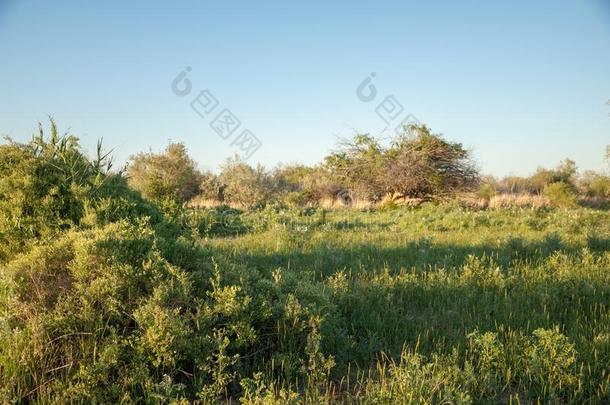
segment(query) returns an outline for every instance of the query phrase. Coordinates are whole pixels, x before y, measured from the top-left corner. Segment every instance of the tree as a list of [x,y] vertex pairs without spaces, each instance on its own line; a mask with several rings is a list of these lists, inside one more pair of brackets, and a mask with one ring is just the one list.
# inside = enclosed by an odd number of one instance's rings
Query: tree
[[325,165],[340,184],[353,191],[359,196],[369,200],[380,201],[387,192],[386,175],[388,167],[387,150],[383,148],[378,140],[368,134],[358,134],[351,140],[342,140],[339,144],[337,150],[325,158]]
[[295,164],[291,165],[282,166],[275,169],[272,176],[275,189],[285,201],[299,202],[295,205],[315,204],[324,198],[333,198],[341,188],[338,184],[333,182],[329,175],[328,170],[321,166],[308,167],[308,166]]
[[200,192],[199,197],[208,200],[223,201],[224,197],[223,195],[224,187],[220,181],[218,176],[210,172],[202,173],[202,180],[200,186]]
[[224,201],[231,203],[238,204],[250,209],[260,205],[267,201],[274,191],[273,184],[271,178],[262,166],[252,167],[235,157],[227,160],[219,177],[223,187]]
[[386,176],[387,191],[405,196],[429,199],[454,195],[458,192],[473,190],[478,184],[479,178],[477,169],[470,157],[470,152],[463,148],[462,144],[447,141],[438,134],[433,134],[426,125],[412,125],[406,132],[398,137],[388,151],[389,159],[389,166]]
[[547,186],[553,183],[564,183],[574,189],[574,180],[577,170],[576,164],[573,160],[566,158],[554,169],[550,169],[538,168],[536,172],[528,179],[529,185],[529,193],[542,194],[546,186]]
[[199,193],[202,176],[196,167],[196,163],[188,154],[186,147],[181,143],[170,143],[163,153],[140,153],[130,157],[127,172],[129,185],[149,199],[158,201],[169,198],[181,202],[185,202]]
[[368,135],[357,135],[353,140],[340,142],[339,149],[325,159],[326,166],[340,182],[361,196],[373,201],[379,201],[384,195],[388,194],[429,199],[452,195],[459,191],[472,190],[478,183],[478,172],[470,157],[470,153],[459,143],[448,142],[439,135],[432,133],[426,125],[411,125],[401,134],[394,139],[389,147],[383,147],[378,140]]

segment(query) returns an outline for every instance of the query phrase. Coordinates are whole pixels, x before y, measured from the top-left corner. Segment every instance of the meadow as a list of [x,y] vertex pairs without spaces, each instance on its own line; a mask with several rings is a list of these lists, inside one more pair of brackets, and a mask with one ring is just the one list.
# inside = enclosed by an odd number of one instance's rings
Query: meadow
[[[313,402],[335,400],[374,403],[502,402],[523,403],[536,399],[555,401],[600,403],[608,399],[610,360],[610,224],[608,212],[585,209],[571,210],[502,209],[472,212],[456,204],[447,206],[429,204],[419,208],[382,211],[321,210],[275,211],[253,215],[239,224],[228,215],[222,221],[245,233],[232,237],[209,237],[201,243],[224,257],[249,268],[274,284],[289,297],[287,302],[320,319],[320,349],[329,355],[314,365],[324,370],[322,379],[293,390]],[[283,376],[277,383],[290,381],[292,363],[279,356],[266,366]],[[243,222],[250,222],[249,232]]]
[[[473,207],[455,198],[409,206],[391,203],[364,209],[296,206],[273,200],[246,211],[222,206],[191,209],[178,199],[147,198],[131,187],[122,172],[115,172],[100,145],[94,158],[85,156],[74,137],[58,136],[54,126],[49,141],[41,133],[26,145],[9,141],[0,147],[0,401],[6,403],[76,403],[405,404],[460,403],[609,403],[610,395],[610,212],[600,208],[537,206]],[[188,191],[155,176],[151,189]]]

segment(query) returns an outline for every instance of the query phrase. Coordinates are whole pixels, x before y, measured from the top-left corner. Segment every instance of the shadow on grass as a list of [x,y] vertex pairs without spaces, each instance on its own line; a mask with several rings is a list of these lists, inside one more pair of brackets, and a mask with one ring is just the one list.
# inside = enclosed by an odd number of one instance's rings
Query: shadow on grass
[[[348,248],[329,245],[318,245],[305,251],[297,248],[284,250],[276,253],[265,254],[246,251],[233,251],[234,258],[248,266],[270,271],[278,267],[308,270],[325,277],[341,270],[364,271],[386,268],[395,273],[402,269],[413,269],[424,271],[437,268],[451,269],[461,267],[470,256],[491,258],[505,271],[516,263],[528,263],[534,265],[544,261],[557,252],[573,255],[578,253],[585,246],[568,244],[562,241],[560,237],[554,234],[548,234],[543,240],[532,242],[519,237],[512,237],[500,244],[486,244],[464,245],[435,243],[427,239],[411,241],[400,247],[382,247],[374,243],[361,243]],[[602,252],[610,250],[610,238],[600,237],[589,237],[586,247],[593,252]]]

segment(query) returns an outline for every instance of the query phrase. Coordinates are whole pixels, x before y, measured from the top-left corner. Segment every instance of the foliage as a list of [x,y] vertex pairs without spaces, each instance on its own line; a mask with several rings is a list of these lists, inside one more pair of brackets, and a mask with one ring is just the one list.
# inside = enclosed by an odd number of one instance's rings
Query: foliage
[[439,135],[432,133],[427,126],[411,126],[405,133],[395,138],[389,147],[383,147],[378,140],[368,135],[358,135],[351,141],[345,141],[339,146],[339,150],[327,157],[325,162],[330,171],[338,178],[340,182],[360,195],[372,201],[379,201],[387,194],[408,197],[430,199],[453,195],[457,192],[471,189],[478,183],[478,173],[470,158],[470,153],[459,144],[446,141]]
[[358,134],[351,141],[346,140],[339,144],[338,150],[325,158],[325,164],[333,175],[342,184],[364,198],[375,201],[380,200],[388,190],[385,182],[389,162],[387,152],[380,144],[378,140],[367,134]]
[[495,182],[495,187],[500,193],[521,194],[534,194],[539,195],[543,194],[545,187],[553,183],[564,183],[572,188],[575,186],[577,169],[574,161],[565,158],[556,168],[552,169],[538,168],[535,173],[528,177],[510,176],[506,177],[499,181]]
[[[386,210],[329,210],[268,203],[258,211],[240,211],[223,206],[212,209],[186,210],[173,197],[149,202],[127,187],[122,175],[109,172],[102,153],[91,161],[83,154],[74,138],[57,136],[54,127],[49,142],[40,136],[28,144],[9,143],[0,147],[0,205],[2,258],[0,262],[0,401],[24,403],[205,403],[238,402],[247,404],[334,403],[607,403],[610,399],[610,335],[606,327],[610,322],[610,223],[608,211],[578,208],[569,211],[512,207],[472,212],[457,204],[422,203],[418,208],[391,206]],[[236,174],[253,174],[241,166]]]
[[481,199],[482,198],[488,202],[496,195],[496,189],[492,181],[487,181],[482,183],[481,184],[478,191],[478,195]]
[[566,208],[572,208],[577,206],[577,196],[569,185],[565,183],[561,182],[556,182],[548,184],[544,188],[544,195],[555,205]]
[[229,159],[223,167],[219,177],[223,187],[223,191],[224,201],[242,206],[250,209],[264,204],[269,199],[273,192],[273,185],[271,178],[261,165],[254,168],[236,158],[234,159]]
[[0,264],[38,241],[52,240],[60,232],[79,226],[91,226],[108,223],[123,218],[136,219],[141,216],[149,216],[155,224],[160,219],[160,212],[151,204],[146,202],[128,188],[120,173],[116,174],[108,172],[112,165],[107,153],[103,151],[99,143],[94,160],[89,160],[79,148],[77,138],[69,134],[59,135],[55,123],[51,120],[49,141],[45,140],[42,126],[30,142],[21,144],[12,141],[0,146]]
[[203,175],[196,169],[196,164],[188,154],[186,147],[181,143],[170,143],[162,153],[141,153],[131,156],[127,172],[129,185],[147,198],[157,201],[161,201],[169,198],[184,202],[198,194]]
[[[333,360],[322,353],[318,303],[327,302],[322,293],[292,295],[297,289],[285,290],[241,266],[233,264],[221,257],[217,261],[187,233],[167,220],[169,209],[164,216],[126,187],[121,177],[100,171],[97,161],[90,162],[80,153],[75,138],[52,137],[48,143],[41,136],[25,146],[9,142],[0,152],[11,157],[10,165],[32,176],[27,182],[15,183],[19,178],[7,167],[0,178],[3,185],[12,184],[17,193],[34,193],[30,184],[65,185],[64,195],[44,194],[39,198],[49,200],[49,206],[40,211],[23,209],[24,199],[6,200],[2,211],[4,218],[16,211],[18,220],[46,229],[24,241],[19,233],[4,233],[8,244],[18,240],[0,270],[0,396],[3,402],[163,402],[183,398],[217,401],[242,376],[250,376],[274,356],[291,360],[280,372],[301,379],[307,374],[326,376]],[[112,188],[94,187],[92,176],[103,184],[112,182]]]
[[578,184],[579,188],[583,194],[589,197],[606,198],[610,198],[610,176],[605,175],[589,171],[584,173],[580,178]]
[[200,186],[200,192],[197,196],[203,199],[208,200],[224,201],[224,185],[220,181],[217,175],[209,172],[203,174]]
[[301,165],[287,165],[276,169],[273,174],[273,179],[276,191],[280,194],[281,199],[289,205],[296,206],[317,205],[322,199],[332,199],[336,198],[337,193],[342,189],[341,185],[333,182],[328,172],[325,168],[320,166],[312,167]]

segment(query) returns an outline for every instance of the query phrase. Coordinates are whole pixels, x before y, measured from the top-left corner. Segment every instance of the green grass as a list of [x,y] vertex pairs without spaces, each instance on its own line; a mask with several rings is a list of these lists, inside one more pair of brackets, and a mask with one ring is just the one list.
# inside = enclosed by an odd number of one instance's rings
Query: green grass
[[244,404],[337,403],[393,404],[414,403],[608,403],[610,399],[610,212],[590,209],[505,209],[469,211],[458,206],[425,204],[421,207],[373,211],[269,208],[249,213],[220,209],[181,213],[179,207],[152,225],[146,211],[138,217],[106,223],[103,206],[80,225],[50,238],[31,241],[27,249],[0,267],[0,397],[3,402],[222,403],[238,400]]
[[[291,212],[249,215],[252,231],[237,237],[208,239],[202,242],[219,256],[223,256],[278,284],[280,289],[309,301],[310,312],[320,314],[321,351],[335,360],[327,380],[294,390],[311,396],[324,385],[322,398],[365,401],[402,402],[408,385],[413,387],[411,402],[487,400],[491,402],[540,398],[549,400],[602,402],[610,397],[610,217],[607,212],[588,210],[496,210],[472,212],[456,207],[428,206],[416,210],[401,209],[384,212],[318,211],[304,215]],[[497,353],[493,361],[481,360],[472,339],[486,337],[477,347],[484,351],[493,348]],[[345,386],[350,372],[356,380],[355,386]],[[555,343],[540,343],[540,334]],[[425,381],[431,387],[417,389]],[[561,357],[561,350],[568,350],[568,355]]]
[[267,208],[247,213],[225,207],[187,212],[176,200],[148,201],[129,188],[123,176],[105,171],[105,154],[88,161],[73,137],[58,137],[54,125],[49,143],[41,135],[28,144],[0,144],[0,403],[235,403],[249,404],[332,403],[398,404],[409,403],[610,403],[610,212],[590,209],[502,209],[469,212],[456,204],[426,204],[416,209],[387,206],[378,211]]

